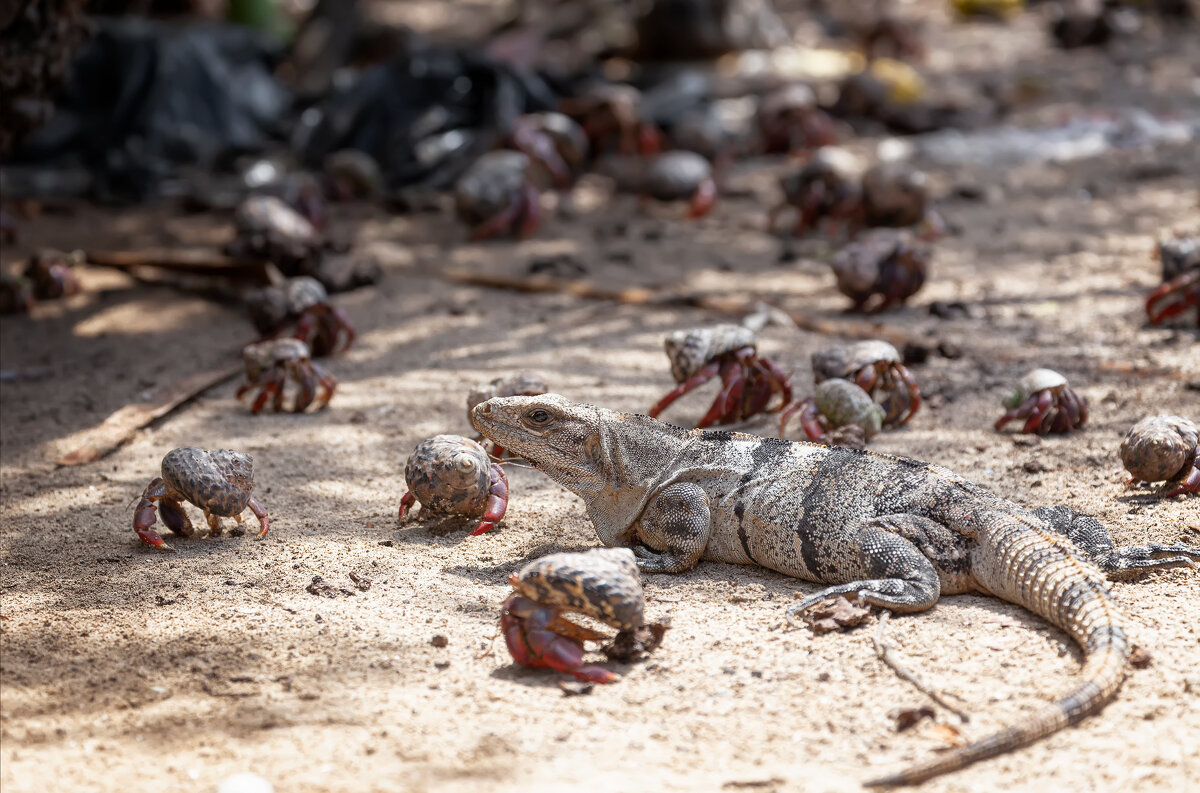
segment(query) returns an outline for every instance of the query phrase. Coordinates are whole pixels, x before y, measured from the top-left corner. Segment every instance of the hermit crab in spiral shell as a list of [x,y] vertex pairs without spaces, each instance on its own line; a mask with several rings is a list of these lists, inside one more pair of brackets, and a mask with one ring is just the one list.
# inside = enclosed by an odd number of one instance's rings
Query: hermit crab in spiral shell
[[203,509],[212,537],[221,533],[220,517],[234,517],[240,525],[244,509],[249,509],[259,520],[261,529],[257,537],[265,537],[269,528],[268,513],[261,503],[251,495],[254,488],[252,458],[244,453],[225,449],[209,451],[196,447],[182,447],[170,451],[161,462],[161,475],[149,483],[135,509],[133,529],[144,544],[162,550],[173,550],[153,528],[160,513],[164,525],[180,536],[191,537],[195,531],[181,503],[185,501]]
[[[718,376],[721,380],[721,388],[709,409],[695,426],[699,428],[741,421],[764,412],[777,412],[791,401],[792,391],[788,376],[770,359],[758,356],[754,331],[739,325],[726,324],[672,333],[664,340],[673,378],[679,385],[659,400],[647,413],[652,417],[657,417],[678,398]],[[782,398],[774,405],[770,404],[777,393]]]
[[1159,415],[1143,419],[1130,428],[1120,445],[1120,455],[1123,465],[1133,478],[1130,484],[1138,482],[1171,482],[1177,485],[1162,495],[1166,498],[1187,494],[1200,494],[1200,431],[1195,423],[1182,417],[1170,415]]
[[667,623],[646,626],[644,616],[645,600],[634,553],[628,548],[601,548],[579,553],[557,553],[534,560],[508,578],[514,592],[502,605],[501,628],[507,646],[515,661],[525,666],[551,669],[570,674],[581,681],[593,683],[613,683],[621,677],[602,667],[584,663],[584,642],[605,640],[607,635],[564,618],[563,612],[579,613],[617,629],[619,633],[603,651],[611,658],[626,660],[651,651],[661,642]]
[[426,512],[435,515],[456,515],[481,519],[470,536],[482,534],[492,530],[504,517],[508,500],[508,484],[506,475],[500,465],[492,460],[484,448],[477,442],[458,435],[438,435],[421,442],[415,447],[406,464],[405,477],[409,490],[402,498],[398,513],[398,520],[403,520],[413,504],[420,501],[423,516]]
[[884,410],[883,429],[893,429],[908,423],[919,410],[921,402],[920,389],[914,376],[903,364],[901,356],[894,346],[882,340],[868,340],[842,345],[833,345],[815,352],[811,357],[815,384],[834,378],[842,378],[852,381],[877,400]]
[[1088,415],[1086,400],[1069,387],[1067,379],[1057,372],[1047,369],[1036,369],[1023,376],[1015,389],[1003,402],[1008,411],[995,422],[994,428],[999,431],[1008,423],[1018,418],[1026,421],[1019,432],[1043,435],[1049,433],[1073,433],[1087,421]]
[[1200,327],[1200,235],[1167,238],[1159,241],[1157,251],[1162,270],[1162,283],[1146,297],[1145,306],[1150,324],[1156,325],[1183,314],[1190,308],[1195,308],[1197,323]]

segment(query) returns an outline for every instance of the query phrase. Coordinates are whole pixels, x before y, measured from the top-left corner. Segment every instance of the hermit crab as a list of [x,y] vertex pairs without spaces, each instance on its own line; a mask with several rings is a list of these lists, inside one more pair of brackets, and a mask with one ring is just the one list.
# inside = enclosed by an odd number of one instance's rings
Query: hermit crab
[[[657,417],[678,398],[720,375],[722,387],[708,411],[695,426],[700,427],[738,422],[760,413],[778,411],[791,401],[792,393],[788,375],[769,359],[757,355],[754,332],[742,326],[725,324],[714,327],[672,332],[664,342],[674,378],[679,385],[658,401],[649,411],[650,417]],[[768,411],[773,397],[777,392],[782,399]]]
[[662,133],[655,125],[642,119],[642,94],[631,85],[614,83],[599,83],[587,89],[578,96],[564,100],[561,109],[580,124],[588,139],[592,150],[599,153],[615,152],[624,155],[650,155],[658,152],[662,144]]
[[506,147],[523,153],[539,168],[545,171],[559,189],[569,187],[589,155],[589,140],[583,128],[568,116],[555,112],[542,112],[523,115],[516,120],[505,142]]
[[1021,378],[1015,390],[1002,402],[1009,410],[995,422],[994,429],[999,430],[1014,419],[1026,419],[1020,432],[1040,434],[1073,432],[1087,421],[1088,413],[1085,399],[1069,387],[1067,379],[1057,372],[1047,369],[1036,369]]
[[536,230],[541,218],[540,194],[529,177],[530,159],[520,151],[497,150],[484,154],[464,172],[455,185],[454,194],[458,216],[472,227],[471,240],[480,241],[501,235],[526,238]]
[[313,356],[320,357],[344,351],[351,346],[356,337],[356,332],[346,316],[330,302],[327,291],[315,278],[300,275],[275,285],[259,289],[249,295],[247,301],[252,320],[259,331],[269,337],[279,335],[289,322],[295,322],[294,337],[308,344]]
[[[336,379],[319,365],[312,362],[308,346],[298,339],[287,338],[251,343],[242,350],[246,373],[246,381],[236,393],[238,399],[248,398],[252,413],[257,414],[270,403],[273,410],[300,413],[315,405],[315,410],[320,410],[328,404],[337,385]],[[289,394],[288,382],[295,384],[294,393]],[[257,395],[249,399],[257,390]]]
[[815,92],[807,85],[800,83],[792,83],[766,94],[759,104],[756,116],[762,151],[768,154],[783,154],[804,151],[834,144],[837,138],[836,127],[831,117],[818,107]]
[[78,293],[82,288],[75,266],[82,263],[85,257],[81,250],[69,254],[54,250],[43,250],[31,256],[22,274],[32,283],[34,298],[38,300],[52,300]]
[[134,513],[133,528],[144,544],[162,550],[172,550],[152,527],[156,522],[156,503],[164,524],[177,535],[191,537],[195,531],[181,503],[185,501],[203,509],[212,536],[221,532],[220,517],[233,517],[241,524],[243,511],[248,508],[259,520],[261,529],[257,536],[265,538],[269,528],[268,514],[262,504],[251,495],[254,485],[251,456],[239,452],[225,449],[209,451],[195,447],[182,447],[170,451],[161,462],[161,476],[153,479],[143,493]]
[[832,378],[845,378],[855,383],[878,401],[884,410],[883,428],[890,429],[904,425],[918,412],[921,402],[921,394],[915,378],[903,364],[901,356],[894,346],[881,340],[869,340],[843,345],[834,345],[815,352],[811,357],[815,383],[819,383]]
[[1185,418],[1169,415],[1159,415],[1143,419],[1130,428],[1120,445],[1120,455],[1123,465],[1133,478],[1132,482],[1176,482],[1178,486],[1163,495],[1170,498],[1183,494],[1200,494],[1200,431],[1195,423]]
[[[467,398],[467,416],[470,423],[473,407],[494,397],[527,396],[536,396],[548,393],[549,387],[540,375],[529,372],[521,372],[510,376],[496,378],[471,390]],[[503,457],[504,448],[487,440],[484,444],[491,455],[498,458]]]
[[1200,325],[1200,235],[1189,237],[1178,237],[1161,240],[1158,244],[1158,254],[1162,269],[1162,284],[1147,296],[1145,305],[1150,324],[1156,325],[1185,312],[1190,307],[1196,308],[1198,325]]
[[928,275],[932,251],[928,245],[914,240],[906,232],[889,229],[876,229],[861,235],[857,240],[846,245],[834,256],[831,264],[836,280],[837,289],[853,301],[850,311],[877,313],[903,303],[923,287]]
[[672,201],[689,200],[687,218],[703,217],[711,210],[717,199],[717,189],[710,162],[700,155],[689,151],[669,151],[658,155],[649,160],[642,175],[640,193],[644,196],[661,201]]
[[794,171],[786,174],[778,180],[784,199],[771,210],[768,219],[768,228],[774,231],[780,213],[790,206],[798,212],[792,231],[793,236],[801,236],[824,220],[826,236],[833,236],[836,229],[844,236],[850,237],[861,227],[862,201],[861,171],[856,158],[845,150],[831,147],[824,147],[817,150],[805,165]]
[[535,560],[508,577],[515,592],[502,604],[501,629],[510,653],[518,663],[530,667],[551,669],[570,674],[580,681],[596,683],[614,683],[621,677],[605,668],[583,663],[584,641],[597,641],[607,638],[604,634],[561,617],[563,612],[576,612],[595,619],[620,631],[615,642],[644,628],[644,596],[633,550],[626,548],[605,548],[579,553],[557,553]]
[[470,536],[482,534],[492,530],[503,518],[507,508],[508,494],[508,480],[500,465],[492,461],[484,448],[477,442],[458,435],[438,435],[418,443],[408,459],[405,470],[405,477],[409,490],[402,498],[397,517],[402,521],[412,505],[419,500],[424,511],[436,514],[454,514],[481,519]]
[[885,412],[862,387],[852,382],[837,377],[820,382],[816,387],[814,396],[802,400],[789,407],[781,418],[781,436],[789,417],[799,411],[801,426],[809,440],[818,441],[828,440],[829,444],[859,448],[882,430]]
[[314,269],[325,245],[324,238],[315,225],[280,198],[272,195],[251,195],[241,202],[234,212],[235,238],[226,247],[226,253],[237,259],[266,260],[275,264],[285,273],[307,272]]

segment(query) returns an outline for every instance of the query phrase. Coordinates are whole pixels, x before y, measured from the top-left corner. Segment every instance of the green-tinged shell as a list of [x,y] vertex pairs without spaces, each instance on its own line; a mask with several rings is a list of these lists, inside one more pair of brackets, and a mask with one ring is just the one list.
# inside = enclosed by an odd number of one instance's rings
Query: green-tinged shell
[[1035,393],[1052,388],[1065,387],[1068,383],[1067,379],[1059,373],[1048,369],[1040,368],[1031,371],[1020,379],[1016,387],[1003,401],[1003,405],[1010,410],[1017,408]]
[[815,389],[814,399],[817,409],[835,428],[853,424],[860,426],[867,440],[880,432],[885,414],[881,406],[875,403],[869,394],[857,385],[839,377],[820,382]]
[[634,554],[629,548],[600,548],[578,553],[559,553],[546,556],[529,563],[508,580],[520,595],[542,604],[580,613],[594,618],[619,630],[630,630],[644,624],[644,596]]
[[1197,452],[1200,431],[1195,423],[1184,418],[1170,415],[1159,415],[1146,418],[1136,423],[1126,434],[1120,446],[1120,457],[1125,468],[1135,479],[1150,482],[1171,480],[1184,471],[1188,463]]

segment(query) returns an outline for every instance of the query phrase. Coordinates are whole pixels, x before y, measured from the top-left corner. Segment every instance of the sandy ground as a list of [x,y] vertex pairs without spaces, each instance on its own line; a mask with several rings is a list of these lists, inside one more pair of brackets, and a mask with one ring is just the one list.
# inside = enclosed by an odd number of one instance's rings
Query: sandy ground
[[[795,312],[848,323],[826,267],[809,256],[781,262],[781,242],[761,231],[779,162],[746,161],[729,177],[737,192],[701,223],[683,224],[673,209],[644,213],[630,196],[603,201],[597,183],[584,181],[575,217],[552,216],[534,241],[470,246],[448,213],[393,217],[368,210],[344,210],[338,223],[386,263],[381,285],[338,298],[362,332],[354,349],[328,366],[342,382],[329,410],[310,416],[252,416],[234,400],[235,382],[215,388],[96,465],[57,469],[51,461],[114,410],[192,372],[230,363],[253,332],[236,307],[88,269],[86,294],[1,323],[2,654],[0,784],[6,792],[57,790],[209,790],[233,772],[256,771],[282,791],[700,790],[853,791],[861,780],[1023,717],[1072,684],[1080,655],[1063,634],[1019,608],[985,596],[950,596],[928,613],[891,620],[888,636],[918,671],[973,715],[966,726],[947,713],[898,733],[892,711],[931,704],[874,658],[872,627],[821,636],[783,626],[783,607],[814,587],[762,569],[707,563],[682,576],[647,576],[648,615],[674,624],[657,654],[588,696],[564,697],[555,674],[515,667],[500,643],[487,655],[508,573],[536,556],[598,543],[579,501],[534,470],[511,468],[512,502],[499,530],[468,539],[465,526],[395,522],[406,456],[419,439],[440,432],[467,432],[463,401],[472,384],[524,368],[539,371],[563,395],[619,409],[643,410],[672,385],[660,344],[665,332],[725,319],[699,311],[636,307],[455,286],[437,276],[447,265],[520,275],[536,260],[566,253],[595,281],[762,294]],[[928,402],[909,427],[878,439],[874,449],[938,462],[1022,504],[1062,503],[1100,517],[1120,543],[1200,541],[1200,504],[1127,489],[1116,451],[1126,427],[1151,412],[1198,416],[1200,359],[1194,330],[1145,327],[1140,300],[1158,280],[1152,238],[1164,229],[1199,227],[1200,153],[1168,148],[1070,164],[932,172],[954,234],[940,245],[933,279],[908,307],[879,319],[890,329],[962,352],[914,367]],[[1100,715],[1029,748],[925,785],[926,790],[1191,790],[1200,785],[1200,602],[1195,571],[1172,571],[1113,585],[1135,641],[1154,656]],[[1053,78],[1029,118],[1131,100],[1156,109],[1196,113],[1200,54],[1171,39],[1157,62],[1116,65],[1099,53],[1049,53],[1032,19],[1013,26],[956,27],[945,39],[987,68],[987,52],[1022,51],[1023,68]],[[237,448],[254,455],[258,495],[273,515],[270,537],[173,538],[173,556],[141,549],[129,528],[133,503],[171,447]],[[226,233],[221,218],[183,217],[168,207],[120,212],[79,207],[24,223],[22,246],[4,251],[8,263],[34,248],[216,242]],[[1080,435],[1024,445],[991,430],[1001,398],[1023,372],[1040,364],[1061,370],[1092,405],[1092,420]],[[761,334],[761,351],[794,372],[799,394],[811,389],[808,356],[834,339],[771,324]],[[316,574],[353,595],[322,599],[304,590]],[[712,388],[680,402],[669,416],[695,420]],[[930,315],[931,301],[963,301],[969,314],[946,320]],[[987,200],[958,198],[965,183],[995,186]],[[355,589],[349,574],[371,580],[369,591]]]

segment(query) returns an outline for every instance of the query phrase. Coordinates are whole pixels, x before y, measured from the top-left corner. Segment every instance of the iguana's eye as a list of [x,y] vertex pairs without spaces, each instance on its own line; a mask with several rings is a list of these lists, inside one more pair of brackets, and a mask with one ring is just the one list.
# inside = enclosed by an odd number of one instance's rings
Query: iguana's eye
[[543,409],[535,409],[526,413],[526,419],[530,424],[539,425],[544,425],[550,423],[552,419],[551,413]]

